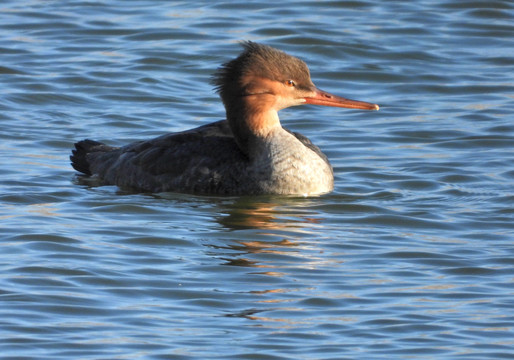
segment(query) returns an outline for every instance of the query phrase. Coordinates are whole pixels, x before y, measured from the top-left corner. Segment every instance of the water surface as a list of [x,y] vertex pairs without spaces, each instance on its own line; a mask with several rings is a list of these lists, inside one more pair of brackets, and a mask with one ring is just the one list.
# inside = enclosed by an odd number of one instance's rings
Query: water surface
[[[514,5],[509,1],[284,1],[271,4],[266,2],[46,1],[7,1],[0,4],[0,209],[2,248],[0,255],[0,357],[14,359],[392,359],[512,359],[514,355],[513,279],[514,275],[514,127],[513,123],[514,63]],[[223,108],[208,79],[218,65],[239,54],[238,40],[261,41],[300,57],[309,64],[313,80],[320,88],[344,96],[380,104],[381,111],[369,112],[308,106],[286,109],[280,113],[283,124],[310,137],[330,157],[336,176],[335,192],[319,197],[203,197],[175,194],[129,194],[111,186],[102,187],[78,182],[67,158],[75,140],[90,138],[118,145],[223,119]]]

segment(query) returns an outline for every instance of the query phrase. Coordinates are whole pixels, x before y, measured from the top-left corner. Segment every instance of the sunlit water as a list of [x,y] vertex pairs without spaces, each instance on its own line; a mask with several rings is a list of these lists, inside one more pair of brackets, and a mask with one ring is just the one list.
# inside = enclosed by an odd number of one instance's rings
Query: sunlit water
[[[23,359],[514,359],[514,101],[514,4],[510,1],[283,1],[279,2],[39,1],[5,1],[0,4],[0,267],[0,358]],[[115,188],[78,183],[67,159],[74,142],[87,137],[118,145],[223,119],[223,107],[208,81],[216,67],[240,53],[238,41],[246,39],[267,43],[302,58],[309,64],[314,82],[322,89],[347,97],[378,103],[382,110],[370,112],[308,106],[281,111],[282,123],[308,136],[328,154],[336,173],[335,192],[316,198],[262,197],[199,197],[176,194],[127,194]]]

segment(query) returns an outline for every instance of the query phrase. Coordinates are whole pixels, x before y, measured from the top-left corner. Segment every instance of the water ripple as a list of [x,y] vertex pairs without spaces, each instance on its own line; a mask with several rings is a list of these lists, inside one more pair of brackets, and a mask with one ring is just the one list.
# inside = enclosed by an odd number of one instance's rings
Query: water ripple
[[[238,359],[381,359],[385,357],[421,359],[508,359],[513,352],[512,283],[513,269],[513,158],[514,128],[512,124],[512,2],[504,1],[381,2],[369,0],[337,2],[195,2],[140,2],[4,2],[0,14],[1,96],[0,103],[0,210],[2,245],[0,288],[2,355],[9,358],[80,359],[134,358],[163,359],[231,358]],[[289,197],[207,197],[176,194],[133,194],[74,176],[67,157],[74,141],[88,137],[119,145],[221,119],[225,112],[209,82],[210,74],[239,51],[235,42],[246,39],[264,42],[299,56],[309,64],[314,82],[327,91],[380,104],[380,112],[347,111],[305,106],[281,111],[282,122],[308,136],[326,152],[335,168],[335,192],[315,198]]]

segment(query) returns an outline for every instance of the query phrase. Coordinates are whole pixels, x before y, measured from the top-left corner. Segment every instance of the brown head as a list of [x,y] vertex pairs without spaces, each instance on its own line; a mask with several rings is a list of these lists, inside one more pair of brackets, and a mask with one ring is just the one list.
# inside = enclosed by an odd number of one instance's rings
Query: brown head
[[276,126],[280,126],[277,111],[287,107],[305,104],[310,104],[370,110],[378,110],[378,105],[342,98],[317,89],[310,79],[310,73],[306,64],[301,60],[271,47],[253,42],[247,41],[242,43],[244,50],[237,58],[224,64],[213,77],[213,82],[222,99],[227,112],[227,119],[239,143],[251,134],[258,135],[264,135]]

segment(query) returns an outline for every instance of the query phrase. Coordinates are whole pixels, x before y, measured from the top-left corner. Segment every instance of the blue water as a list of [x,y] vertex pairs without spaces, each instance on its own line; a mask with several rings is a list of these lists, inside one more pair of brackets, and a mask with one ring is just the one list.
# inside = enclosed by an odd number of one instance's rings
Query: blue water
[[[49,1],[2,1],[0,7],[0,359],[514,359],[514,4],[510,1],[283,1],[279,2]],[[67,159],[75,141],[90,138],[118,145],[223,119],[223,108],[208,79],[221,63],[238,55],[240,39],[269,44],[301,58],[309,64],[314,83],[328,92],[381,105],[378,112],[306,106],[280,111],[283,124],[306,135],[328,155],[335,169],[335,192],[318,197],[204,197],[176,194],[130,194],[113,187],[79,182]]]

